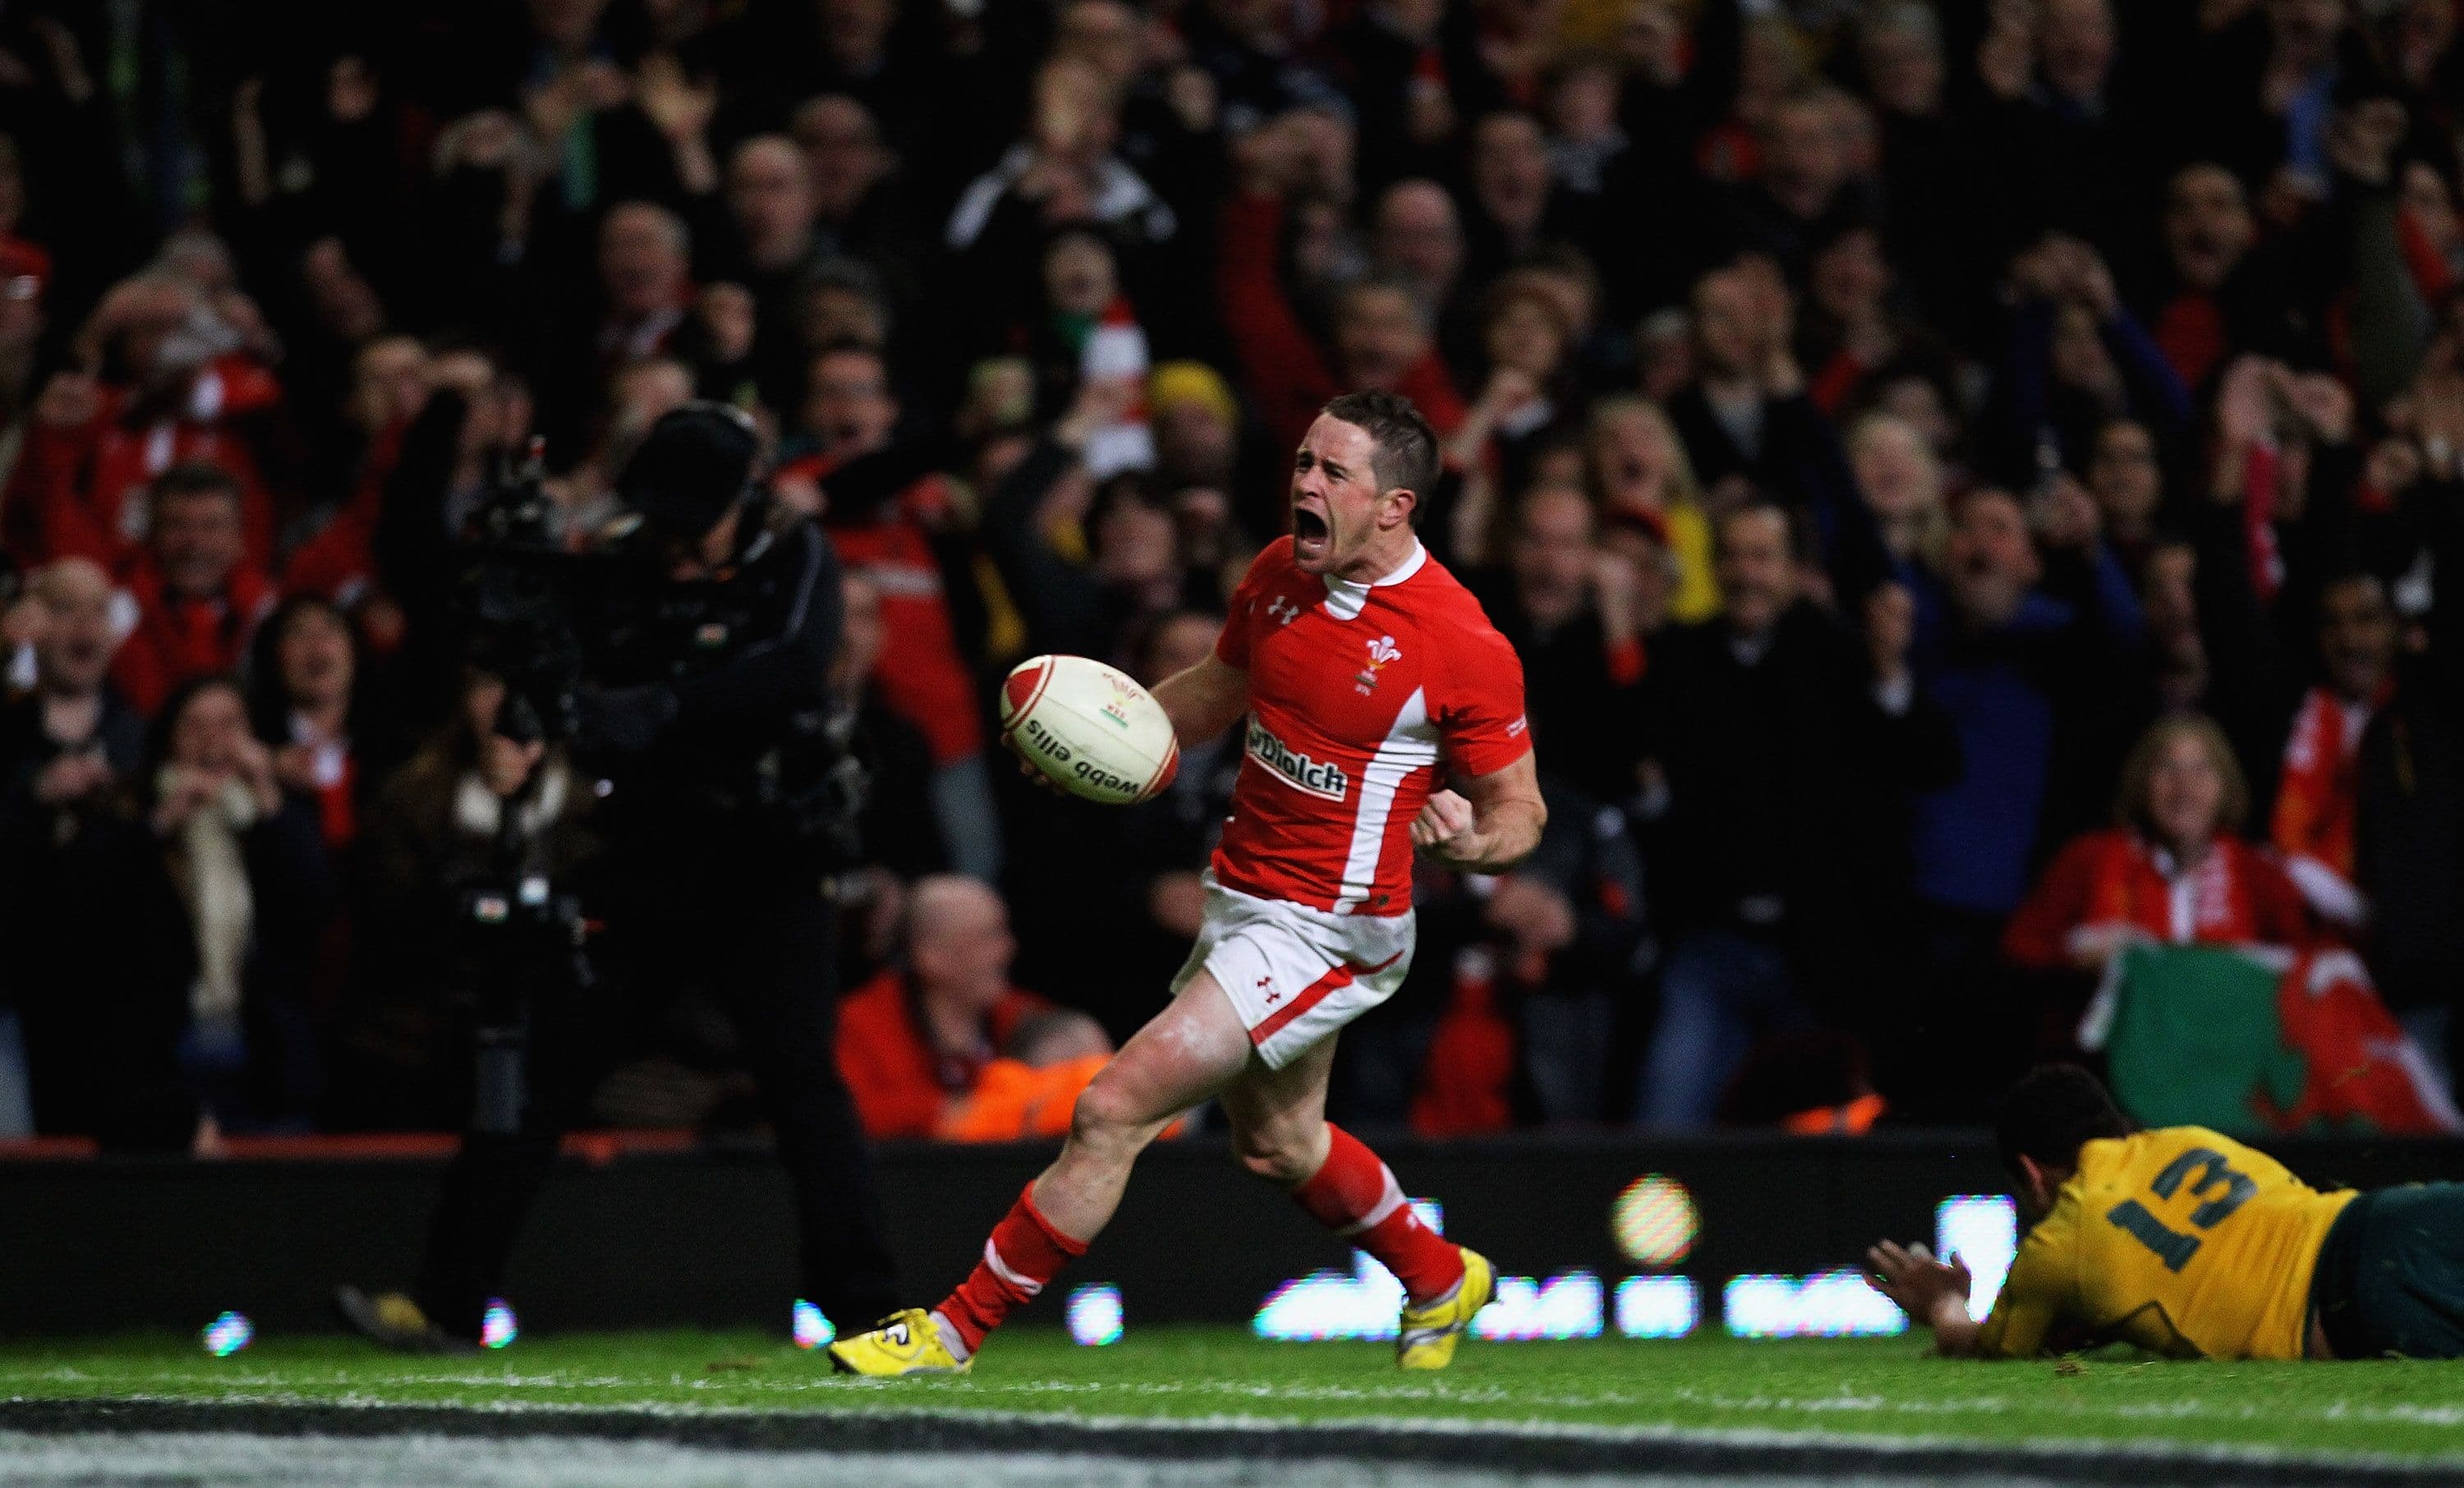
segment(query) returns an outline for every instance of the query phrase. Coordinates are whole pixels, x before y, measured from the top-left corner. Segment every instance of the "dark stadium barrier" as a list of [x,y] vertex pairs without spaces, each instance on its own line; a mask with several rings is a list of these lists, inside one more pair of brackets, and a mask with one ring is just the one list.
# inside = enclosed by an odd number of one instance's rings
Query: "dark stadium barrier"
[[[1878,1236],[1955,1245],[1990,1279],[2013,1232],[1989,1143],[1980,1136],[1905,1133],[1854,1138],[1534,1136],[1442,1144],[1380,1142],[1409,1193],[1439,1201],[1444,1230],[1476,1242],[1511,1280],[1484,1330],[1530,1336],[1660,1335],[1701,1329],[1777,1333],[1888,1330],[1896,1315],[1866,1295],[1848,1269]],[[260,1331],[330,1328],[326,1298],[337,1281],[398,1285],[410,1278],[440,1168],[436,1143],[319,1145],[312,1139],[239,1161],[0,1156],[0,1332],[18,1335],[133,1328],[197,1328],[229,1308],[250,1316]],[[602,1141],[570,1148],[519,1248],[507,1289],[525,1330],[681,1324],[787,1327],[796,1290],[786,1183],[765,1150]],[[1276,1192],[1237,1172],[1218,1140],[1162,1144],[1143,1161],[1116,1223],[1025,1321],[1056,1324],[1075,1296],[1087,1332],[1176,1322],[1246,1325],[1269,1336],[1356,1336],[1393,1326],[1392,1280],[1317,1229]],[[975,1260],[989,1227],[1049,1153],[1035,1147],[890,1147],[878,1163],[892,1242],[913,1297],[935,1299]],[[2464,1176],[2464,1144],[2316,1139],[2272,1145],[2305,1178],[2359,1186]]]

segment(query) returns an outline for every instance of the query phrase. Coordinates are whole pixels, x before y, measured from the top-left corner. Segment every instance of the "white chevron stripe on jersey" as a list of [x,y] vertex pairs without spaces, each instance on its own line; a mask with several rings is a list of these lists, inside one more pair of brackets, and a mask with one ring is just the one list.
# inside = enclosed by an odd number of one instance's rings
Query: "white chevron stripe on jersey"
[[1357,911],[1375,886],[1397,790],[1413,770],[1436,765],[1441,754],[1437,732],[1428,720],[1424,689],[1416,689],[1402,706],[1386,737],[1361,771],[1355,818],[1340,890],[1332,908],[1337,914]]

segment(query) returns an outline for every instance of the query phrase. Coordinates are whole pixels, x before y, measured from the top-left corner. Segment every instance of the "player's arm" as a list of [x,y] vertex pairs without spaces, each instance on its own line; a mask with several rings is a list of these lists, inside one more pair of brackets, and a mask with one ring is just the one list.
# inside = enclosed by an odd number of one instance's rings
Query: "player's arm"
[[2074,1210],[2059,1206],[2053,1214],[2036,1224],[2022,1241],[1988,1317],[1979,1322],[1970,1318],[1971,1276],[1956,1255],[1946,1262],[1933,1258],[1921,1243],[1903,1248],[1886,1240],[1868,1250],[1868,1283],[1906,1310],[1914,1322],[1934,1331],[1938,1353],[1950,1358],[2028,1359],[2043,1354],[2058,1330],[2068,1337],[2079,1323],[2077,1293],[2078,1251]]
[[1505,871],[1529,854],[1538,844],[1548,816],[1537,782],[1534,756],[1528,750],[1507,766],[1465,780],[1463,793],[1444,789],[1432,795],[1410,828],[1414,846],[1440,861],[1465,871],[1490,873]]
[[1211,653],[1197,664],[1160,682],[1152,691],[1173,723],[1178,740],[1184,747],[1215,738],[1225,733],[1248,711],[1249,692],[1246,671]]
[[1935,1259],[1923,1244],[1904,1247],[1885,1239],[1868,1249],[1869,1285],[1901,1306],[1917,1324],[1932,1329],[1938,1352],[1947,1357],[1977,1357],[1983,1325],[1969,1317],[1968,1302],[1973,1280],[1964,1262],[1954,1255],[1947,1263]]

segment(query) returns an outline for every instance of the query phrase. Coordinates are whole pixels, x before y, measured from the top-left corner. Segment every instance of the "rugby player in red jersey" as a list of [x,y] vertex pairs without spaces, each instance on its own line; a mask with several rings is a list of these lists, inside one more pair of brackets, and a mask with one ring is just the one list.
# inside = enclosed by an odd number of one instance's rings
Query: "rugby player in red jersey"
[[[1415,521],[1440,470],[1435,434],[1406,398],[1369,392],[1335,398],[1309,428],[1295,456],[1290,490],[1293,534],[1262,551],[1238,588],[1213,655],[1154,689],[1184,745],[1218,736],[1247,714],[1246,754],[1212,867],[1203,927],[1167,1006],[1131,1039],[1081,1096],[1064,1149],[993,1230],[974,1272],[935,1309],[910,1309],[829,1349],[838,1369],[869,1375],[960,1371],[1008,1313],[1036,1295],[1110,1222],[1138,1153],[1176,1117],[1211,1097],[1221,1101],[1242,1166],[1289,1191],[1303,1210],[1385,1264],[1405,1287],[1397,1356],[1404,1368],[1442,1368],[1496,1282],[1487,1259],[1441,1237],[1418,1218],[1384,1163],[1323,1114],[1336,1031],[1396,992],[1413,957],[1411,873],[1415,848],[1465,872],[1498,873],[1534,849],[1546,820],[1524,713],[1520,661],[1468,592],[1419,542]],[[1442,788],[1441,768],[1459,777],[1463,792]]]

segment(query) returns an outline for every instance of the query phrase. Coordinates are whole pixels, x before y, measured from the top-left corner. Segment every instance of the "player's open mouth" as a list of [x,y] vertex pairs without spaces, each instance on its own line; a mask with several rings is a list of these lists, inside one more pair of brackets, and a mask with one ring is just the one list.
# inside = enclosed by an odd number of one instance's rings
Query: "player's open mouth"
[[1295,547],[1312,553],[1324,547],[1329,536],[1329,529],[1325,518],[1317,514],[1305,509],[1294,508],[1292,517]]

